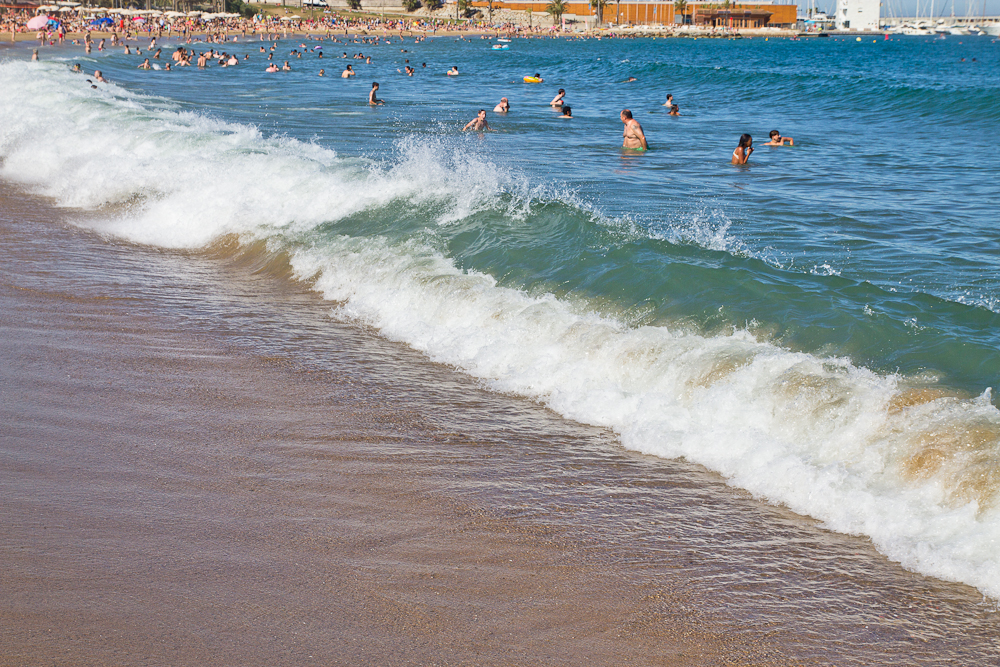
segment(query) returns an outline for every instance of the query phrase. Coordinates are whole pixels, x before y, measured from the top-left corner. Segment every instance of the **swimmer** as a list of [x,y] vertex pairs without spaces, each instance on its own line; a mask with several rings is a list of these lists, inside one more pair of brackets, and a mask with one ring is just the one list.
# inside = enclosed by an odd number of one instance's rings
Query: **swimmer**
[[472,120],[463,127],[463,132],[471,129],[477,131],[486,131],[491,129],[486,120],[486,113],[484,109],[480,109],[477,115],[477,117]]
[[668,115],[673,116],[680,116],[679,110],[679,106],[675,104],[673,105],[672,105],[668,114]]
[[282,71],[291,71],[292,68],[290,66],[288,61],[285,61],[283,66],[281,67]]
[[508,98],[502,97],[500,101],[493,110],[496,113],[507,113],[510,109]]
[[550,103],[550,106],[555,107],[560,107],[564,105],[565,89],[560,88],[557,94]]
[[270,73],[278,72],[280,70],[279,69],[276,64],[272,62],[269,65],[265,70],[265,72]]
[[239,61],[237,57],[233,53],[226,62],[227,67],[228,66],[234,66],[239,64]]
[[353,71],[352,67],[349,63],[345,69],[342,73],[341,78],[348,78],[357,74]]
[[751,134],[743,134],[740,138],[738,147],[733,152],[731,163],[734,165],[741,165],[746,164],[750,156],[753,151]]
[[562,105],[562,113],[558,118],[565,119],[572,119],[572,108],[568,105]]
[[137,68],[147,70],[151,68],[151,66],[147,57]]
[[452,68],[445,73],[449,76],[455,76],[459,75],[459,72],[457,66],[452,66]]
[[324,69],[320,69],[318,75],[318,76],[323,77],[325,76],[325,71]]
[[789,146],[794,146],[794,139],[791,137],[783,136],[776,130],[772,130],[769,134],[770,141],[762,145],[767,146],[783,146],[787,140]]
[[101,71],[99,70],[95,70],[94,75],[95,80],[99,82],[105,83],[107,82],[105,78],[103,76]]
[[82,72],[81,65],[78,63],[73,65],[72,71],[76,73],[80,73]]
[[662,105],[669,108],[668,109],[672,108],[674,105],[673,99],[673,95],[671,94],[667,94],[666,98],[666,102]]
[[379,84],[376,82],[372,82],[372,88],[369,95],[368,104],[371,105],[380,105],[384,104],[384,100],[377,99],[377,92],[379,88]]
[[620,118],[624,124],[622,147],[635,150],[648,150],[648,143],[640,124],[633,118],[632,113],[629,109],[623,109],[620,114]]
[[634,82],[638,80],[633,76],[629,76],[626,82]]

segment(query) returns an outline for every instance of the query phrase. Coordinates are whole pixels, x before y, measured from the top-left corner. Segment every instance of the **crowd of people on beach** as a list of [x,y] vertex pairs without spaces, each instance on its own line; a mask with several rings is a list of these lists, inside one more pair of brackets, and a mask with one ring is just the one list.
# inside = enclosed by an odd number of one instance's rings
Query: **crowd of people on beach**
[[[176,37],[182,41],[165,61],[157,40],[164,36],[162,31],[151,32],[145,54],[138,43],[133,50],[128,41],[139,41],[141,35],[127,30],[120,35],[117,31],[111,31],[110,42],[103,36],[96,44],[91,32],[84,32],[82,44],[86,53],[121,47],[126,55],[144,57],[137,69],[170,71],[175,68],[195,66],[203,69],[211,66],[228,67],[244,66],[250,59],[250,54],[237,55],[211,46],[205,51],[199,52],[187,46],[199,42],[209,44],[236,44],[241,36],[224,33],[209,33],[202,38],[184,30]],[[397,35],[390,35],[387,28],[381,36],[345,29],[343,34],[329,32],[321,35],[306,34],[298,47],[291,49],[289,56],[280,66],[274,59],[283,32],[257,33],[260,54],[267,54],[268,65],[263,71],[267,74],[292,70],[291,60],[310,56],[322,61],[324,42],[342,45],[363,45],[392,44],[392,39],[398,39],[399,46],[406,43],[401,30]],[[634,117],[630,109],[620,111],[620,119],[623,124],[622,149],[648,151],[649,143],[640,123]],[[751,134],[742,134],[730,160],[735,165],[745,165],[754,151]],[[566,100],[566,89],[560,88],[549,105],[560,112],[559,119],[573,119],[572,109]],[[486,132],[491,130],[485,109],[480,109],[477,116],[463,126],[462,131]],[[773,129],[767,146],[794,146],[794,140]],[[381,84],[373,82],[367,99],[368,105],[379,106],[386,102],[377,96]],[[343,50],[338,59],[351,59],[371,65],[372,57],[359,51],[350,56]],[[680,116],[680,110],[672,94],[668,94],[664,104],[669,116]],[[512,109],[508,98],[504,96],[492,111],[497,114],[506,114]],[[93,80],[87,79],[92,87],[107,82],[100,70],[95,70]],[[416,71],[407,57],[400,72],[412,77]],[[352,64],[346,64],[340,76],[346,79],[357,75]],[[526,83],[544,83],[541,74],[523,77]],[[410,36],[417,45],[426,39],[426,35],[414,35],[411,31]],[[453,65],[444,75],[459,76],[459,68]],[[318,76],[325,76],[326,68],[319,68]],[[59,33],[60,42],[65,42],[65,33]],[[38,49],[34,49],[33,60],[38,60]],[[79,73],[82,69],[78,63],[73,69]],[[311,49],[304,41],[316,42]],[[626,83],[634,82],[636,77],[629,77]],[[81,44],[79,39],[73,39],[73,45]],[[172,30],[168,30],[165,37],[170,38]],[[426,69],[427,63],[421,63],[421,68]]]

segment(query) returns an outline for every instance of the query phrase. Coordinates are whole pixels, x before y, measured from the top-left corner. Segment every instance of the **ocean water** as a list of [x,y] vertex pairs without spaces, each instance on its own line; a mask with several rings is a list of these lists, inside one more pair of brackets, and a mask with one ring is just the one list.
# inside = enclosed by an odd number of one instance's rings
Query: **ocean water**
[[[326,57],[288,55],[302,40],[280,40],[274,57],[292,62],[293,72],[266,75],[259,42],[240,41],[225,48],[252,57],[235,68],[139,71],[137,56],[43,50],[41,63],[28,63],[25,47],[7,49],[0,64],[0,176],[79,214],[79,223],[117,241],[179,249],[240,245],[244,252],[287,257],[295,275],[328,299],[332,317],[366,325],[500,391],[534,399],[569,419],[613,429],[625,449],[701,464],[763,500],[815,518],[830,530],[869,538],[879,551],[909,570],[974,587],[987,597],[1000,598],[1000,415],[992,389],[1000,372],[1000,236],[995,225],[1000,196],[993,165],[1000,122],[1000,45],[987,37],[771,40],[517,40],[504,52],[479,39],[432,38],[420,44],[394,37],[377,45],[323,43]],[[629,107],[641,123],[653,149],[643,155],[621,150],[619,110]],[[759,145],[746,167],[729,165],[729,156],[744,131]],[[546,103],[564,87],[575,118],[561,121]],[[493,132],[462,134],[461,126],[485,107]],[[68,66],[102,70],[112,83],[94,88]],[[763,147],[771,128],[796,138],[792,148]],[[372,109],[364,103],[375,79],[387,104]],[[671,92],[683,115],[669,118],[662,103]],[[489,112],[502,95],[511,99],[509,115]],[[374,63],[336,57],[345,52],[372,55]],[[359,71],[352,81],[338,78],[345,62]],[[412,78],[398,72],[407,57],[418,70]],[[537,71],[546,83],[527,85],[520,79]],[[443,76],[455,64],[461,76]]]

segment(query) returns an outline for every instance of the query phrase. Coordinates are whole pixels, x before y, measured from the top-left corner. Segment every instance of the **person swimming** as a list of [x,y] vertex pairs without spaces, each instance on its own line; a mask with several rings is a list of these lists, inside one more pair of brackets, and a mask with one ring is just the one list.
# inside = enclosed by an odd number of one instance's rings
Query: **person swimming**
[[347,64],[346,69],[342,73],[341,78],[348,78],[357,74],[352,68],[351,64]]
[[762,145],[767,146],[784,146],[787,140],[789,146],[794,146],[794,139],[791,137],[781,135],[778,130],[772,130],[769,134],[770,141]]
[[379,88],[379,84],[376,82],[372,82],[372,88],[370,92],[368,100],[368,104],[373,106],[378,105],[383,105],[385,100],[377,99],[377,92]]
[[491,129],[486,120],[486,112],[484,109],[480,109],[476,117],[464,126],[462,131],[466,131],[471,129],[475,131],[487,131]]
[[457,67],[458,66],[452,66],[451,69],[446,72],[447,76],[455,76],[459,75],[459,71]]
[[564,119],[572,119],[572,108],[568,105],[562,105],[562,114],[558,117]]
[[510,109],[510,105],[507,97],[502,97],[499,103],[494,107],[493,111],[497,113],[507,113]]
[[555,107],[560,107],[564,105],[565,89],[560,88],[557,93],[557,94],[550,103],[550,106]]
[[742,134],[740,138],[738,147],[734,150],[731,161],[733,165],[741,165],[746,164],[750,156],[753,151],[751,134]]
[[679,110],[679,106],[675,104],[673,105],[672,105],[669,111],[668,115],[673,116],[680,116]]

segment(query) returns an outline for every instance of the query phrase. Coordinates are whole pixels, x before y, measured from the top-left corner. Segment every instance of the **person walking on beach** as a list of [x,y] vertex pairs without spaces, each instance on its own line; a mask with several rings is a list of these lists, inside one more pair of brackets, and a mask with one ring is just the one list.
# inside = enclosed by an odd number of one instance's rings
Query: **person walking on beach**
[[620,114],[620,118],[624,124],[622,148],[645,151],[649,149],[647,140],[638,121],[633,118],[632,113],[629,109],[623,109]]
[[740,138],[738,147],[734,151],[731,161],[733,165],[741,165],[746,164],[750,156],[753,151],[751,134],[743,134]]
[[487,131],[491,129],[486,120],[486,113],[484,109],[480,109],[477,115],[477,117],[472,120],[463,127],[463,132],[471,129],[475,131]]
[[377,98],[377,92],[379,88],[379,84],[377,82],[373,82],[371,91],[369,95],[368,104],[373,106],[385,104],[383,100]]

